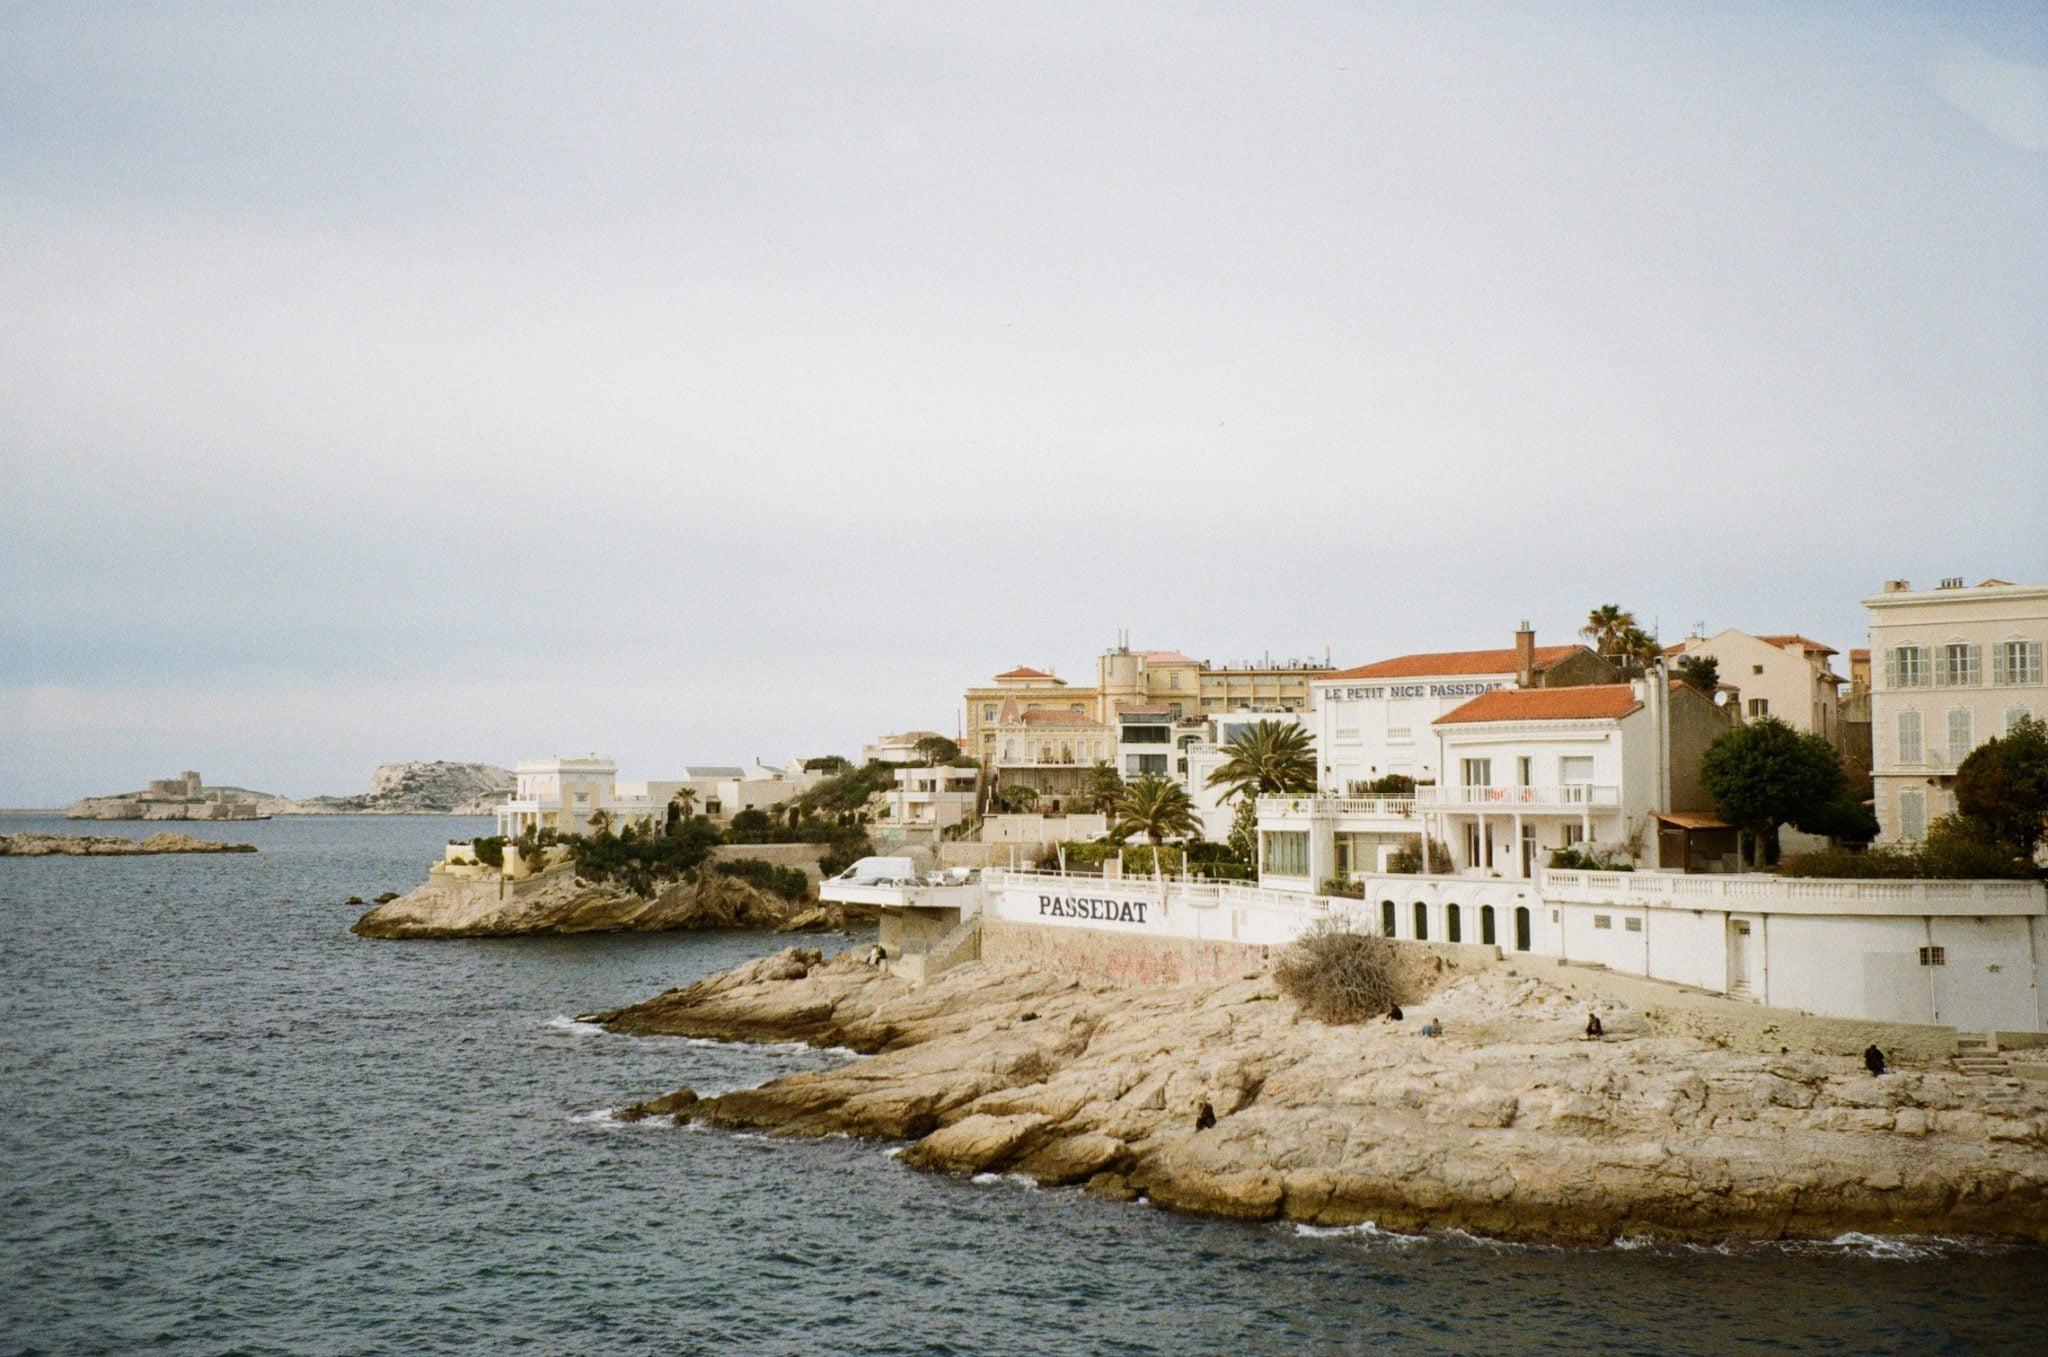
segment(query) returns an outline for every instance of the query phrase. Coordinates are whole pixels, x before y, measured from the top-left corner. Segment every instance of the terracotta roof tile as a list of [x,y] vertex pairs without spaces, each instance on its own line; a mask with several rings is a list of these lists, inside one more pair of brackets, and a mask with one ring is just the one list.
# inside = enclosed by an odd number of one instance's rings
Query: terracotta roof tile
[[1053,674],[1032,667],[1019,667],[994,676],[998,679],[1031,678],[1051,679],[1059,682]]
[[1775,647],[1783,649],[1795,648],[1832,655],[1838,653],[1835,649],[1798,634],[1779,634],[1775,635],[1761,635],[1756,638]]
[[[1515,648],[1500,649],[1412,654],[1357,667],[1319,675],[1317,680],[1426,677],[1477,674],[1513,674],[1518,664]],[[1585,649],[1580,645],[1538,646],[1534,649],[1535,667],[1541,671]]]
[[1435,724],[1507,721],[1614,719],[1628,715],[1643,704],[1630,683],[1557,688],[1505,689],[1475,697],[1437,719]]
[[1173,664],[1194,664],[1199,662],[1184,654],[1176,651],[1151,651],[1149,652],[1140,652],[1140,657],[1150,663]]
[[1027,725],[1040,725],[1099,728],[1101,724],[1083,713],[1060,709],[1041,709],[1026,710],[1017,719]]

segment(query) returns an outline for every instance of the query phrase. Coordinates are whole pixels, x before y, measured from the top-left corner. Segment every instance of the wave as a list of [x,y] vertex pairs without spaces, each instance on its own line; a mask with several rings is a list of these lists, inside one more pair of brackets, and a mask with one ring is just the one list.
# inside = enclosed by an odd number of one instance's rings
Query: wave
[[565,1015],[556,1015],[547,1022],[546,1026],[551,1029],[563,1031],[579,1036],[606,1035],[606,1030],[598,1024]]
[[984,1172],[973,1175],[969,1181],[974,1184],[983,1186],[1005,1184],[1035,1191],[1039,1190],[1039,1184],[1027,1175],[1019,1173],[1006,1173]]

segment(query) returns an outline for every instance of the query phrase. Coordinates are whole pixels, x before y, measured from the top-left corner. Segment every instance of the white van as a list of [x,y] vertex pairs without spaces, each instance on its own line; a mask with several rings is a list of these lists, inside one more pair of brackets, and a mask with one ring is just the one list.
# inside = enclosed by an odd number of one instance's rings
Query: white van
[[859,859],[832,880],[857,885],[885,885],[916,884],[917,870],[913,858],[900,856],[871,856]]

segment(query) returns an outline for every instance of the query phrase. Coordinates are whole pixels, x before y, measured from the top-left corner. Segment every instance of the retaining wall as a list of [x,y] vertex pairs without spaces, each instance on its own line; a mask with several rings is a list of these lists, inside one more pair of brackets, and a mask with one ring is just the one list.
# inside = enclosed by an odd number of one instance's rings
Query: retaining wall
[[1949,1026],[1814,1016],[1794,1010],[1754,1004],[1668,983],[1527,954],[1516,954],[1512,960],[1519,973],[1535,976],[1589,1002],[1605,999],[1654,1017],[1678,1031],[1744,1051],[1769,1054],[1800,1049],[1859,1057],[1868,1045],[1876,1044],[1892,1061],[1937,1062],[1949,1060],[1956,1051],[1956,1028]]

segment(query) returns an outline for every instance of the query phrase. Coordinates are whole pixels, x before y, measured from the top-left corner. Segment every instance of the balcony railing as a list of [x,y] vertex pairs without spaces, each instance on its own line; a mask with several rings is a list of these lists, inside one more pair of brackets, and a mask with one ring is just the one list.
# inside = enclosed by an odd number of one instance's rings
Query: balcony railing
[[1464,809],[1570,809],[1613,807],[1620,805],[1619,787],[1610,785],[1590,784],[1565,784],[1548,786],[1500,787],[1490,786],[1439,786],[1419,789],[1419,802],[1424,808],[1441,810]]
[[1291,814],[1325,814],[1409,818],[1415,814],[1416,798],[1411,796],[1349,797],[1326,793],[1314,794],[1262,795],[1256,798],[1256,813],[1262,817],[1279,817]]

